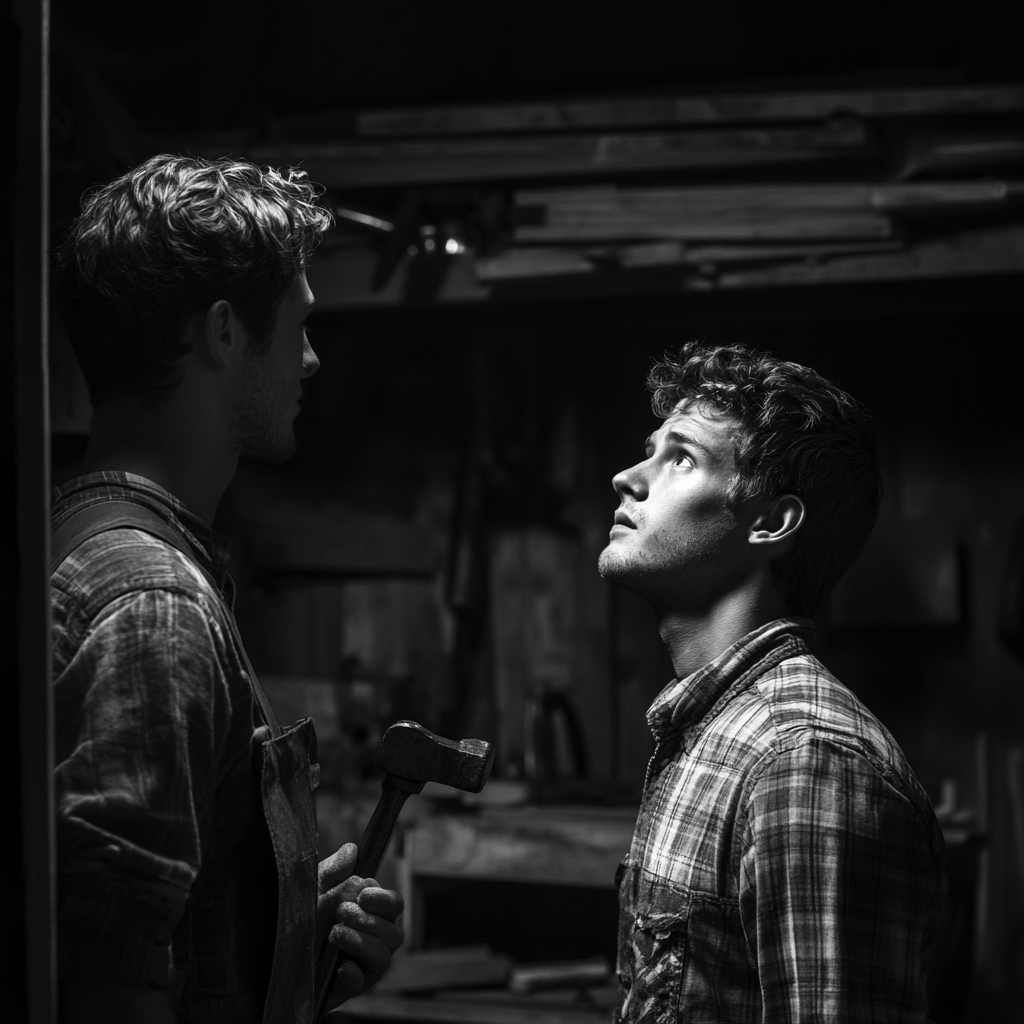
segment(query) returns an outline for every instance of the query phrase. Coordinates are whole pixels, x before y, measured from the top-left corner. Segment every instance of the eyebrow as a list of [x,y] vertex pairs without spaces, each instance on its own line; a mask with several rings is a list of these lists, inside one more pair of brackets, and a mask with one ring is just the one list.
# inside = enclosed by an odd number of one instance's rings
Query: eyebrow
[[[668,432],[665,436],[665,440],[673,443],[687,445],[696,448],[701,451],[710,458],[715,458],[714,454],[708,446],[699,441],[691,435],[675,429]],[[646,450],[649,451],[656,447],[656,434],[653,434],[648,437],[646,444]]]

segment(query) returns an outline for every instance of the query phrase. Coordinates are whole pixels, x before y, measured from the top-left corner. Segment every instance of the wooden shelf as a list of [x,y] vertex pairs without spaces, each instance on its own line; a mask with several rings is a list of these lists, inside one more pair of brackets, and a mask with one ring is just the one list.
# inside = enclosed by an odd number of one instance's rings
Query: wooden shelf
[[415,877],[424,877],[526,882],[573,886],[612,887],[617,866],[629,849],[637,813],[636,808],[583,808],[576,806],[488,809],[477,814],[447,814],[424,818],[406,832],[402,870],[414,885]]

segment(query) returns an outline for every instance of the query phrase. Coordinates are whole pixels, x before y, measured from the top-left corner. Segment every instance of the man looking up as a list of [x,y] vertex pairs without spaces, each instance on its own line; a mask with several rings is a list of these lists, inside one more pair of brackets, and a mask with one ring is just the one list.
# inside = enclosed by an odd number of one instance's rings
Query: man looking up
[[631,848],[619,871],[619,1019],[633,1023],[924,1021],[927,1012],[926,973],[936,940],[945,892],[944,841],[928,800],[891,735],[812,654],[813,616],[865,545],[878,514],[881,489],[875,449],[865,414],[851,397],[809,369],[736,346],[707,348],[692,344],[653,368],[648,381],[662,426],[648,439],[645,459],[613,478],[621,503],[599,565],[602,576],[651,602],[677,676],[657,697],[647,715],[656,743]]
[[64,322],[89,387],[95,412],[83,475],[59,489],[54,506],[53,626],[61,1017],[67,1022],[311,1022],[315,956],[330,942],[349,958],[339,974],[337,995],[350,996],[381,977],[400,941],[401,896],[352,874],[356,849],[350,843],[316,866],[316,737],[309,719],[282,730],[260,689],[234,625],[226,546],[210,525],[240,456],[275,461],[291,456],[302,381],[319,367],[303,326],[314,303],[304,269],[331,219],[303,172],[262,169],[243,161],[157,156],[87,197],[58,255],[58,297]]

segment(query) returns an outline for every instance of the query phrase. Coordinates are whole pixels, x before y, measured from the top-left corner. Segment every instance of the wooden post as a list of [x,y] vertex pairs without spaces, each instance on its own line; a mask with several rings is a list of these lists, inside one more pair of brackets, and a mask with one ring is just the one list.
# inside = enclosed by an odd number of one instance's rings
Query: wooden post
[[49,0],[16,0],[13,13],[20,29],[17,133],[14,282],[16,370],[16,398],[17,658],[20,704],[21,793],[28,1007],[30,1024],[52,1024],[56,1019],[55,871],[52,701],[50,679],[49,545],[49,427],[47,381],[47,341],[49,237]]

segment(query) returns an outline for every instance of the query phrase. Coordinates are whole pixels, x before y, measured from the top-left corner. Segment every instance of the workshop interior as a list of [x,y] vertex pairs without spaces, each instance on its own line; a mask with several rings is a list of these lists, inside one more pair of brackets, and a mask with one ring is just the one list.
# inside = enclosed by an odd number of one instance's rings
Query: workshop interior
[[[238,629],[279,720],[314,719],[319,747],[318,823],[322,855],[360,837],[381,794],[380,742],[393,722],[412,721],[438,736],[487,740],[494,753],[483,788],[427,783],[408,794],[375,877],[405,894],[405,944],[381,984],[344,1005],[351,1021],[449,1021],[470,1024],[592,1024],[610,1020],[616,1000],[616,867],[628,849],[653,742],[644,712],[674,674],[647,604],[596,573],[617,503],[611,477],[637,462],[656,423],[644,382],[653,361],[691,340],[746,344],[814,368],[858,397],[872,413],[886,490],[869,545],[816,619],[819,656],[890,729],[930,797],[948,844],[951,926],[931,1010],[937,1024],[1008,1020],[1024,1007],[1024,228],[1024,7],[1019,3],[766,5],[365,3],[300,0],[277,9],[238,3],[51,2],[49,240],[58,243],[86,190],[161,152],[224,156],[305,168],[336,218],[307,274],[317,305],[309,333],[321,367],[305,384],[296,456],[278,465],[242,462],[214,526],[231,538]],[[82,376],[55,314],[49,327],[47,442],[53,486],[74,477],[88,438],[91,410]]]

